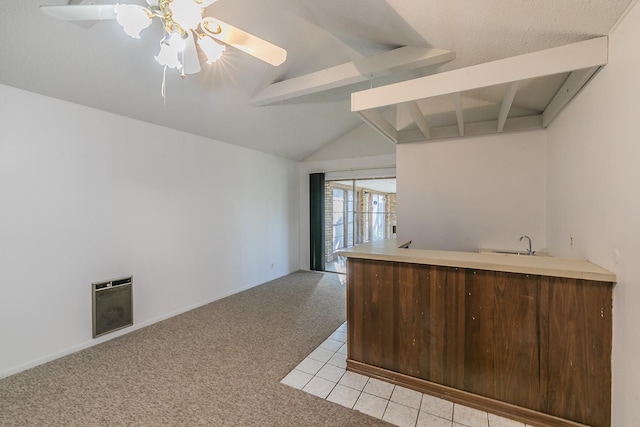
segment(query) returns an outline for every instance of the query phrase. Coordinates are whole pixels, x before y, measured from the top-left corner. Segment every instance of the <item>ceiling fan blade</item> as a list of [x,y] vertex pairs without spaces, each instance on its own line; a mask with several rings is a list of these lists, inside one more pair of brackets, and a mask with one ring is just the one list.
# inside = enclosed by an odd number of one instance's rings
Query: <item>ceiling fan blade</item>
[[187,31],[187,37],[185,41],[185,48],[183,52],[183,66],[185,74],[193,74],[197,73],[201,71],[201,67],[196,46],[196,42],[194,37],[192,31]]
[[206,34],[220,41],[236,48],[274,66],[282,64],[286,59],[287,54],[286,50],[242,30],[217,19],[207,17],[202,20],[201,27]]
[[115,9],[115,5],[58,5],[56,6],[40,6],[40,9],[45,13],[58,19],[66,21],[82,21],[97,20],[116,19]]

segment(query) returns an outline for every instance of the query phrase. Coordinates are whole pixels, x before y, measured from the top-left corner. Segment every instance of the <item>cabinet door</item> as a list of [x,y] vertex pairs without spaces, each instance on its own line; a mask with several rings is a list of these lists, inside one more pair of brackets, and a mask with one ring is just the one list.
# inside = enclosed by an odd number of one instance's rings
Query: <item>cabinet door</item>
[[608,426],[610,421],[611,397],[612,302],[612,291],[610,283],[583,280],[550,278],[549,316],[549,413],[586,424],[597,426]]
[[394,310],[393,306],[394,294],[397,284],[396,263],[356,259],[349,258],[348,263],[348,272],[350,276],[347,285],[348,358],[374,366],[393,369],[394,364]]
[[539,276],[487,271],[478,271],[468,270],[467,274],[466,287],[466,314],[465,383],[467,391],[537,410],[546,410],[547,394],[547,368],[548,346],[546,340],[547,320],[547,306],[546,301],[548,292],[540,286],[546,279]]

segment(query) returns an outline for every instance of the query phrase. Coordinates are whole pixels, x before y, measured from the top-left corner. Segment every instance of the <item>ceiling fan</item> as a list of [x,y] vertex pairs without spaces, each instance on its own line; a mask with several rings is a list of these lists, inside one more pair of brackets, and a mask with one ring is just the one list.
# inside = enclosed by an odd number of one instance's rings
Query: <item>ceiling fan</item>
[[166,68],[179,69],[182,75],[198,73],[201,69],[197,45],[207,58],[207,63],[211,64],[219,59],[228,45],[238,49],[274,66],[282,64],[286,59],[287,51],[271,43],[215,18],[203,16],[204,9],[218,0],[146,0],[147,7],[136,4],[73,4],[53,6],[40,6],[42,11],[58,19],[69,21],[82,21],[115,19],[132,38],[140,38],[140,32],[151,25],[153,18],[157,18],[163,22],[164,36],[160,43],[160,50],[155,60]]

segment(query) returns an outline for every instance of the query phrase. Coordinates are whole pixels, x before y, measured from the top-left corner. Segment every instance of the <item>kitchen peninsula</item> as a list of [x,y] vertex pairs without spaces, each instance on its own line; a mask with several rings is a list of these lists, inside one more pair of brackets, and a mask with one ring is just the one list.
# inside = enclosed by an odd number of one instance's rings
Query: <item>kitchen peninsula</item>
[[360,245],[340,252],[347,257],[347,370],[382,379],[432,395],[539,426],[610,426],[611,402],[612,287],[616,280],[614,274],[585,260],[515,255],[424,250],[403,248],[393,239]]

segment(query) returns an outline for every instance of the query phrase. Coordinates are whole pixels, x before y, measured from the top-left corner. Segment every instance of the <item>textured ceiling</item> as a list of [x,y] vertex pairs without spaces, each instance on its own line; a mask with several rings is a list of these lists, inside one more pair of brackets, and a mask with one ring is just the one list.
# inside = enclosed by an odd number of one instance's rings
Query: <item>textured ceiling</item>
[[[206,9],[206,16],[215,16],[288,50],[287,61],[276,68],[238,51],[229,48],[223,60],[183,80],[175,70],[167,70],[165,100],[161,97],[162,69],[152,58],[157,53],[161,30],[158,22],[143,32],[140,40],[129,39],[115,21],[101,21],[87,28],[50,17],[39,10],[39,6],[68,4],[66,0],[1,0],[0,5],[0,83],[91,107],[292,159],[301,160],[364,123],[350,112],[350,95],[352,91],[563,45],[607,34],[632,0],[348,0],[219,0]],[[262,107],[250,106],[249,100],[270,84],[328,68],[404,45],[445,49],[455,51],[456,59],[444,64],[298,98]],[[520,102],[535,108],[549,94],[531,90],[529,99]]]

